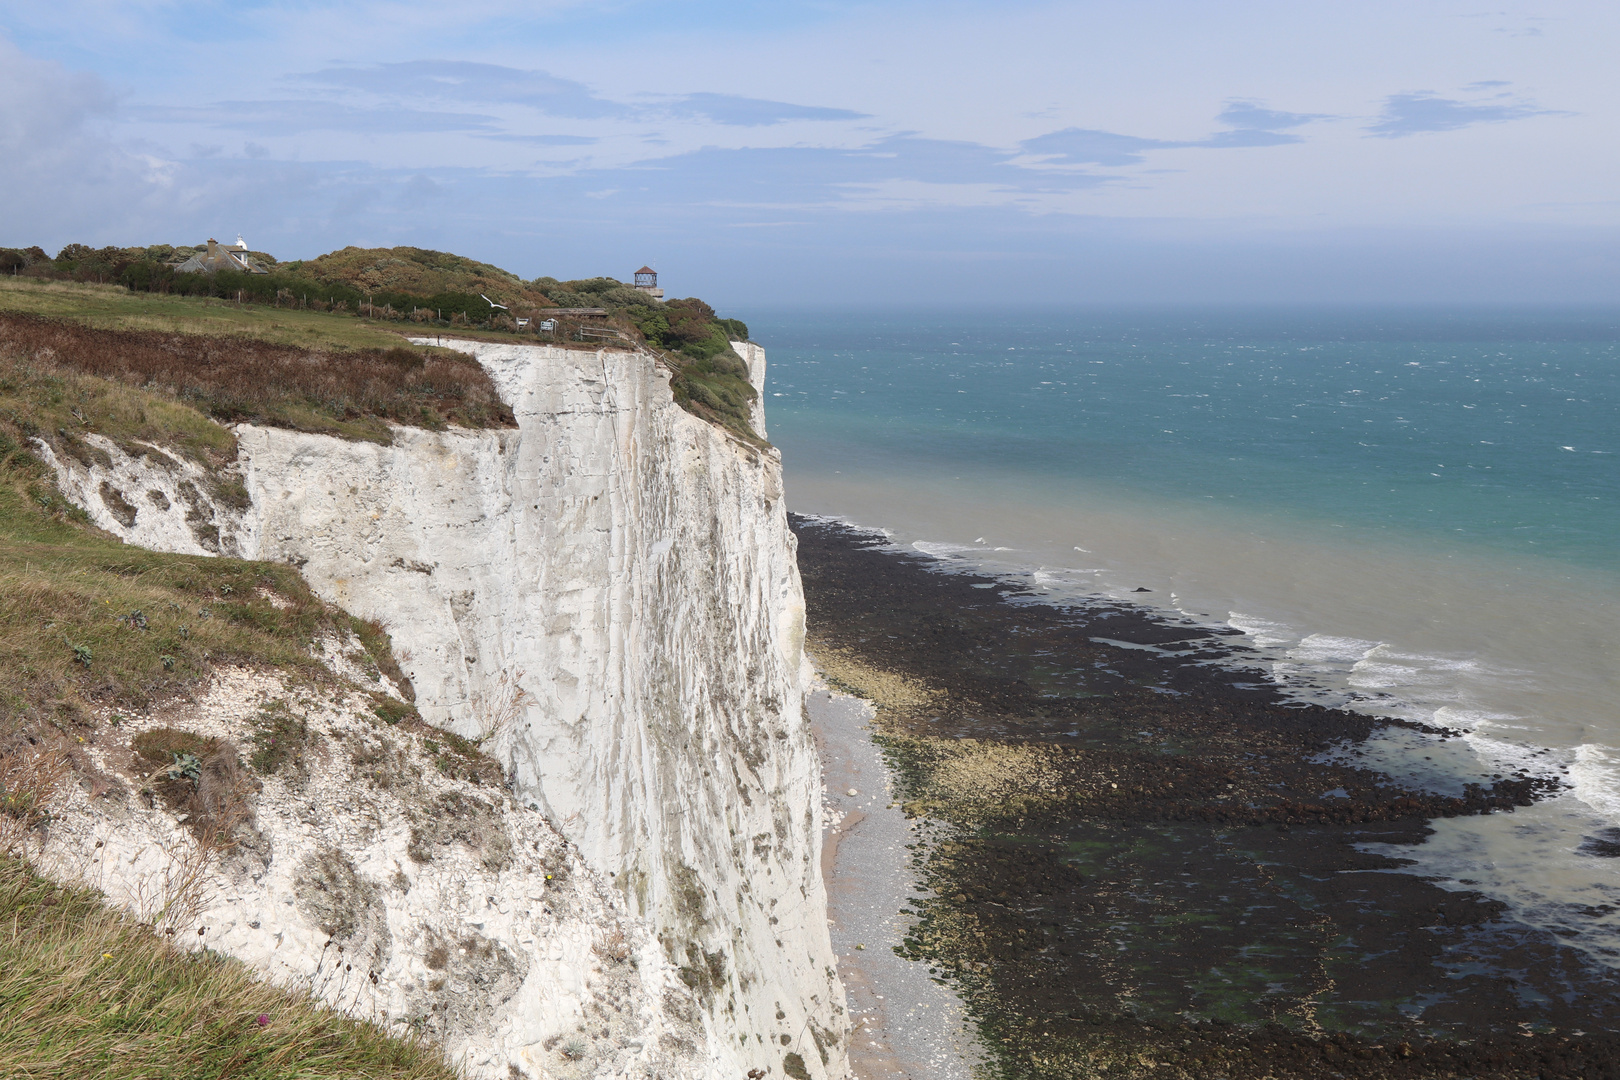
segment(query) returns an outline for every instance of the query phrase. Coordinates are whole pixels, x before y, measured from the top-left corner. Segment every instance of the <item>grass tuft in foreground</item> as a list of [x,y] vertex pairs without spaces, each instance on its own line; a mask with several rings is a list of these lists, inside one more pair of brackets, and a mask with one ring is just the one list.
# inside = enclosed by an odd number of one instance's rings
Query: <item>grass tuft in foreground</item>
[[316,1005],[307,995],[261,983],[241,962],[207,951],[184,953],[125,916],[109,909],[93,891],[60,887],[38,876],[22,860],[0,855],[0,1076],[41,1080],[125,1080],[154,1077],[177,1080],[228,1077],[238,1080],[355,1080],[386,1077],[390,1080],[455,1080],[457,1075],[432,1046]]

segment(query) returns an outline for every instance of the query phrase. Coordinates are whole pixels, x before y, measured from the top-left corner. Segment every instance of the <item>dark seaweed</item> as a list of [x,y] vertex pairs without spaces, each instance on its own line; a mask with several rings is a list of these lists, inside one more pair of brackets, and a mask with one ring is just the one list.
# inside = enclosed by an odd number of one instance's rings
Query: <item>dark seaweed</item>
[[[1454,795],[1412,787],[1353,763],[1355,746],[1391,724],[1442,740],[1453,732],[1290,701],[1232,636],[1109,601],[1060,608],[993,579],[952,572],[836,525],[794,517],[813,647],[841,650],[942,692],[923,707],[889,709],[880,719],[911,810],[937,822],[915,859],[927,892],[913,903],[919,921],[901,949],[959,989],[993,1050],[993,1068],[1003,1077],[1487,1077],[1620,1077],[1620,978],[1553,933],[1529,927],[1482,894],[1447,890],[1358,845],[1421,843],[1433,817],[1513,811],[1558,788],[1548,776],[1477,777]],[[939,783],[939,766],[959,744],[1036,763],[1028,790],[1005,790],[988,803]]]

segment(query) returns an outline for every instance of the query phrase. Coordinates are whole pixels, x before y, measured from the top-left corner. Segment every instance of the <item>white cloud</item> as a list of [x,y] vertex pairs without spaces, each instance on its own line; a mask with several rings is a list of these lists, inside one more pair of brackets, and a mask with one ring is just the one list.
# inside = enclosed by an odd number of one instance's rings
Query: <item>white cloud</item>
[[[511,250],[524,273],[585,271],[548,260],[591,256],[621,232],[631,266],[654,234],[669,252],[833,234],[858,253],[934,230],[968,251],[990,243],[1033,252],[1060,230],[1106,219],[1147,242],[1156,227],[1183,239],[1213,228],[1208,258],[1259,230],[1342,246],[1357,231],[1444,227],[1455,239],[1538,221],[1597,230],[1620,221],[1610,179],[1620,167],[1620,97],[1614,94],[1612,54],[1620,44],[1620,7],[1539,0],[1565,19],[1538,24],[1542,37],[1514,37],[1524,20],[1468,18],[1465,0],[1372,0],[1356,5],[1280,5],[1269,2],[984,0],[678,5],[641,0],[471,0],[453,12],[427,0],[263,0],[231,6],[190,0],[59,0],[0,5],[0,182],[10,200],[0,243],[180,241],[240,229],[289,258],[348,243],[413,242],[498,259]],[[757,227],[803,220],[811,229]]]
[[129,218],[156,193],[168,186],[169,170],[162,158],[139,156],[118,148],[112,140],[110,121],[117,105],[112,91],[95,75],[71,72],[58,63],[29,56],[4,38],[0,38],[0,190],[5,193],[8,243],[29,243],[68,235],[88,241],[117,231],[118,218]]

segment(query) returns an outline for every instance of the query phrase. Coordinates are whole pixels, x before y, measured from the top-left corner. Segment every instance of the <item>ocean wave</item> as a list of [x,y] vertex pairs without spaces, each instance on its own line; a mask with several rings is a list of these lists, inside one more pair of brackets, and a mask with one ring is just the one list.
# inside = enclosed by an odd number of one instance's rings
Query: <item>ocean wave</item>
[[1573,759],[1568,768],[1568,778],[1573,796],[1607,818],[1611,825],[1620,825],[1620,750],[1594,743],[1586,743],[1574,747]]
[[959,558],[969,554],[980,554],[983,549],[973,545],[919,540],[912,542],[911,547],[916,551],[934,558],[947,559]]
[[1357,665],[1379,648],[1384,647],[1382,642],[1328,634],[1314,633],[1306,636],[1285,653],[1290,661],[1303,665],[1316,666]]
[[1380,644],[1355,664],[1348,681],[1359,689],[1378,690],[1424,688],[1455,687],[1461,677],[1481,675],[1485,669],[1478,661],[1470,658],[1452,658],[1399,651],[1386,644]]
[[1100,568],[1056,568],[1042,567],[1035,570],[1031,576],[1032,581],[1037,585],[1050,591],[1075,590],[1083,590],[1087,593],[1094,591],[1096,583],[1091,576],[1106,572]]
[[1489,711],[1481,708],[1455,705],[1442,705],[1435,710],[1433,721],[1437,726],[1468,732],[1476,732],[1486,729],[1498,729],[1508,731],[1531,731],[1526,718],[1513,714]]
[[1229,612],[1227,624],[1249,636],[1253,644],[1262,648],[1270,648],[1288,644],[1298,639],[1300,635],[1288,624],[1269,620],[1237,612]]

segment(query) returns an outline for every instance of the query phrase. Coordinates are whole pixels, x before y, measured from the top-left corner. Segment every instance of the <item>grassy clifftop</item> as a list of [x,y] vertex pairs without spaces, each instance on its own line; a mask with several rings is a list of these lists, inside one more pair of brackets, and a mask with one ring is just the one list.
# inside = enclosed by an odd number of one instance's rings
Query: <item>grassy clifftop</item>
[[303,274],[320,283],[335,286],[347,286],[373,293],[395,293],[427,299],[442,294],[484,294],[502,303],[540,308],[556,306],[540,288],[525,282],[516,275],[495,266],[453,254],[411,247],[368,249],[351,246],[305,261],[280,264],[279,271],[290,274]]
[[[730,343],[749,340],[748,327],[740,320],[720,317],[710,305],[694,297],[661,302],[613,278],[523,280],[502,269],[457,255],[414,248],[368,249],[349,247],[308,261],[273,264],[271,273],[177,274],[161,255],[168,247],[95,250],[71,244],[53,261],[37,250],[0,249],[0,268],[10,266],[12,277],[0,276],[0,311],[66,318],[102,329],[145,330],[250,338],[312,350],[388,349],[400,346],[400,335],[444,332],[499,340],[591,348],[627,341],[654,351],[673,374],[672,388],[681,407],[755,445],[766,445],[751,427],[750,409],[758,394]],[[547,316],[560,308],[605,310],[602,317]],[[409,417],[387,414],[394,422],[413,423]],[[515,315],[531,320],[519,328]],[[509,309],[493,308],[485,296]],[[542,319],[554,325],[541,332]]]
[[91,329],[74,321],[0,311],[0,353],[21,371],[92,375],[118,386],[142,386],[155,401],[183,402],[220,423],[251,422],[387,443],[392,439],[389,423],[439,429],[448,424],[474,428],[510,426],[514,420],[483,367],[465,356],[451,351],[408,348],[396,337],[392,346],[318,351],[245,336],[185,335],[153,331]]
[[0,276],[0,312],[61,319],[101,330],[147,330],[168,333],[252,339],[311,350],[386,349],[402,344],[399,331],[388,323],[324,313],[314,310],[235,302],[221,298],[138,292],[118,285]]

